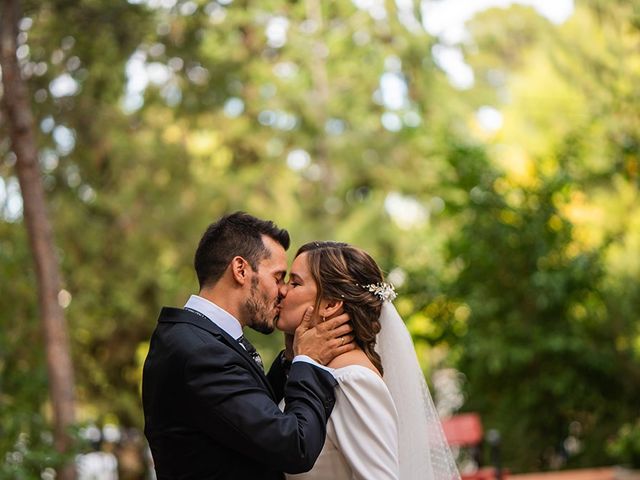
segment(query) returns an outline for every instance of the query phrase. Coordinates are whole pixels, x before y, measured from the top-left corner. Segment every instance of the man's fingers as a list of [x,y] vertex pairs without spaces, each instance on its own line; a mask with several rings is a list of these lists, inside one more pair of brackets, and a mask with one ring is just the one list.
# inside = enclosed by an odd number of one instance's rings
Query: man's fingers
[[345,353],[355,349],[357,347],[356,346],[355,342],[352,342],[348,343],[343,344],[345,345],[340,346],[335,349],[336,355],[337,356]]
[[338,338],[344,336],[348,334],[353,331],[352,325],[348,324],[345,324],[331,331],[331,334],[336,338]]
[[339,347],[352,343],[354,340],[354,336],[352,335],[344,335],[334,339],[333,342]]
[[336,329],[342,325],[347,323],[349,320],[349,314],[344,313],[328,320],[321,324],[323,330],[327,331]]
[[302,328],[303,330],[307,330],[313,327],[312,321],[313,315],[313,307],[309,306],[306,310],[304,314],[301,322],[298,328]]

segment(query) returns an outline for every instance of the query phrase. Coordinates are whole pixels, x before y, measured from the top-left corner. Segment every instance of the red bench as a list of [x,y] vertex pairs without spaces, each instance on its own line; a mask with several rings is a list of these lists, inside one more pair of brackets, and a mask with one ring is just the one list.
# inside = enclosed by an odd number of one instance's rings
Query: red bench
[[478,468],[475,472],[461,474],[461,480],[501,480],[507,477],[507,473],[501,467],[499,461],[499,433],[496,431],[489,431],[487,435],[487,439],[491,447],[494,466],[490,467],[482,467],[481,456],[482,444],[485,439],[485,435],[480,417],[477,413],[464,413],[441,420],[445,436],[449,445],[454,447],[471,448],[473,456]]

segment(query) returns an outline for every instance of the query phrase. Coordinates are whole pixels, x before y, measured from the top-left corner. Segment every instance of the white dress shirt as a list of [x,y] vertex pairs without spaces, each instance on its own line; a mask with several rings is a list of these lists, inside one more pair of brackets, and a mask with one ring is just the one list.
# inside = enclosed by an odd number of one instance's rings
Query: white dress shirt
[[232,315],[222,308],[210,301],[197,295],[191,295],[184,307],[194,310],[204,315],[226,333],[236,340],[237,340],[242,336],[243,332],[240,322]]

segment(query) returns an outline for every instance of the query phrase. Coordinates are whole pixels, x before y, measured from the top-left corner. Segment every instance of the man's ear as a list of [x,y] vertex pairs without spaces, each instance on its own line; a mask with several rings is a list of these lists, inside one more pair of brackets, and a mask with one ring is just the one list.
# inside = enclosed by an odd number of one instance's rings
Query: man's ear
[[342,313],[343,301],[341,300],[328,300],[321,305],[319,313],[322,317],[329,318],[333,317],[335,315]]
[[240,285],[244,285],[248,280],[251,267],[247,261],[243,257],[239,256],[235,256],[231,261],[230,266],[232,275],[234,280]]

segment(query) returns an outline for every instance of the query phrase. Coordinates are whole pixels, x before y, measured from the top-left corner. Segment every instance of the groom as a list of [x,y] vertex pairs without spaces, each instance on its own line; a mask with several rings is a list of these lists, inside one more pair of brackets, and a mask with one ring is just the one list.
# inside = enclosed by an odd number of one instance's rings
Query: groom
[[[282,472],[297,473],[310,470],[321,450],[325,439],[327,421],[335,401],[333,390],[336,382],[329,370],[323,367],[335,356],[353,348],[352,342],[332,350],[332,340],[349,333],[348,317],[340,316],[314,327],[309,312],[295,334],[293,342],[293,364],[281,353],[265,376],[258,353],[242,335],[245,326],[263,333],[272,333],[279,310],[280,300],[287,294],[284,279],[287,267],[285,250],[289,247],[289,233],[269,222],[238,212],[224,217],[206,229],[195,255],[195,268],[200,286],[199,294],[191,296],[184,308],[163,308],[151,339],[149,352],[144,365],[142,393],[146,435],[152,452],[158,479],[283,479]],[[282,413],[276,404],[286,395],[286,409]]]

